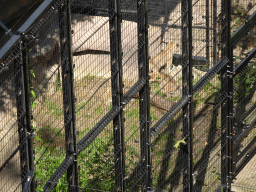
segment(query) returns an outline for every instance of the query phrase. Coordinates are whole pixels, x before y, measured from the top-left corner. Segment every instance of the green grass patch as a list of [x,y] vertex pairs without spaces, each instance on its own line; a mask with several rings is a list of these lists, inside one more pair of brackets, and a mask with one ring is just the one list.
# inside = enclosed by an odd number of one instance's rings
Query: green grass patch
[[155,115],[153,111],[150,111],[150,114],[153,121],[159,120],[158,119],[156,115]]
[[132,125],[131,127],[131,131],[132,137],[131,135],[131,140],[133,140],[137,137],[139,133],[137,134],[136,135],[137,129],[138,127],[136,125]]
[[158,82],[152,82],[150,85],[152,89],[159,88],[160,83]]
[[154,92],[155,94],[164,98],[166,98],[166,94],[162,92],[158,89],[157,88]]
[[199,149],[197,153],[200,155],[203,153],[203,149]]
[[45,101],[45,105],[47,109],[47,114],[53,114],[56,118],[61,117],[64,113],[63,114],[63,110],[62,106],[58,106],[54,103],[50,101]]
[[95,110],[96,114],[98,115],[102,115],[103,114],[103,110],[102,110],[101,106],[98,106]]
[[134,109],[135,108],[130,108],[129,110],[125,110],[124,113],[126,116],[127,114],[127,117],[135,118],[139,118],[139,109],[138,108]]
[[97,77],[94,75],[88,74],[85,76],[79,81],[77,83],[78,86],[82,86],[83,87],[87,85],[88,83],[88,81],[92,81]]

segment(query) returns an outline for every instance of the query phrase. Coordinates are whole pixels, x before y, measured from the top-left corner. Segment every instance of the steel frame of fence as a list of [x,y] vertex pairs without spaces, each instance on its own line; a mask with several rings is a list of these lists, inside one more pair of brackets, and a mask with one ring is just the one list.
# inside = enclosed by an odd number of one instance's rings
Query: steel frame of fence
[[[22,188],[25,188],[26,183],[27,179],[27,174],[28,170],[34,171],[33,143],[32,138],[28,136],[33,133],[31,125],[30,99],[29,90],[28,65],[27,44],[27,40],[25,35],[23,35],[20,42],[12,51],[20,52],[19,57],[15,59],[14,64],[15,62],[15,70],[17,75],[15,79],[15,88],[17,108],[18,127],[19,139],[19,143],[20,145],[19,150],[21,155],[20,156],[21,178]],[[30,182],[29,189],[33,191],[35,190],[34,178],[32,178]]]
[[63,92],[64,114],[65,136],[65,140],[66,152],[67,156],[74,155],[74,161],[72,165],[68,168],[67,172],[67,176],[69,187],[68,191],[78,191],[79,189],[78,169],[77,160],[77,156],[76,127],[75,106],[75,102],[73,70],[72,48],[71,33],[71,18],[70,1],[65,0],[63,7],[60,7],[58,11],[59,13],[60,35],[61,43],[60,41],[61,53],[61,57],[62,77],[63,81],[62,82]]
[[[231,37],[230,25],[231,21],[231,0],[222,0],[221,16],[220,16],[222,31],[221,45],[222,49],[222,59],[218,62],[200,79],[196,85],[192,86],[192,65],[193,61],[192,52],[192,0],[183,0],[181,8],[182,16],[182,93],[183,97],[150,129],[149,76],[148,37],[147,4],[147,0],[137,0],[138,28],[138,53],[139,81],[123,96],[121,31],[121,13],[120,0],[109,0],[109,7],[111,66],[111,80],[113,108],[102,119],[78,144],[76,140],[75,101],[73,78],[73,66],[71,44],[70,0],[65,0],[62,8],[59,9],[60,27],[60,38],[65,40],[61,42],[61,61],[63,85],[64,120],[65,128],[66,158],[45,186],[44,191],[50,191],[63,174],[67,171],[69,191],[79,191],[77,155],[92,142],[108,123],[113,120],[113,125],[115,165],[115,191],[126,191],[125,169],[124,125],[123,108],[138,91],[139,93],[140,119],[141,168],[144,172],[142,178],[142,192],[151,191],[152,184],[151,171],[151,137],[157,134],[168,121],[183,108],[183,137],[187,143],[183,147],[183,191],[193,191],[193,95],[197,92],[218,73],[221,73],[222,94],[224,98],[221,102],[221,128],[222,132],[221,139],[221,184],[226,191],[231,191],[232,180],[248,162],[256,152],[254,148],[235,171],[232,152],[249,132],[256,121],[254,120],[244,133],[235,142],[233,138],[234,133],[233,126],[234,111],[233,106],[233,79],[248,63],[256,54],[256,47],[234,70],[232,48],[246,32],[256,24],[256,18],[254,13]],[[19,146],[0,169],[0,172],[11,158],[20,150],[21,178],[23,191],[35,191],[33,158],[32,134],[29,92],[27,39],[25,34],[21,34],[22,40],[13,50],[21,54],[14,61],[17,75],[15,81],[19,138]],[[209,61],[209,0],[206,0],[206,54]],[[213,11],[213,20],[216,21],[217,15],[216,11]],[[217,60],[216,48],[215,46],[213,58]],[[217,1],[213,0],[213,7],[217,7]],[[215,35],[213,41],[217,42]]]
[[222,147],[221,154],[221,181],[222,186],[227,186],[223,189],[231,192],[231,186],[233,170],[233,159],[232,155],[233,135],[233,118],[234,114],[233,103],[233,60],[231,44],[231,29],[230,31],[231,15],[227,13],[231,12],[231,0],[223,0],[221,9],[222,9],[221,19],[222,35],[222,57],[226,56],[229,60],[229,63],[225,66],[221,72],[221,77],[222,93],[226,92],[228,96],[221,104],[221,128],[222,132],[221,139],[222,137],[221,146]]
[[146,192],[151,189],[151,181],[152,183],[151,174],[151,166],[152,168],[150,156],[151,150],[150,145],[151,147],[150,130],[150,104],[149,75],[149,68],[148,45],[148,32],[147,9],[147,0],[137,0],[137,6],[138,28],[138,53],[139,59],[138,57],[139,78],[147,80],[144,86],[139,92],[139,103],[140,113],[139,111],[140,119],[140,129],[141,151],[141,170],[146,170],[142,178],[142,192]]
[[123,107],[122,109],[123,103],[123,90],[122,67],[122,58],[121,35],[121,15],[120,0],[109,0],[109,19],[110,37],[111,67],[111,76],[112,98],[112,104],[114,108],[118,108],[120,109],[118,114],[113,120],[114,149],[115,161],[115,187],[117,191],[125,191],[125,172],[124,149],[124,126]]
[[193,121],[193,97],[192,74],[192,1],[186,0],[188,1],[182,1],[181,9],[182,17],[182,93],[183,97],[188,96],[188,101],[183,107],[183,138],[187,138],[185,140],[187,144],[183,148],[183,191],[193,191],[193,154],[192,156],[193,150],[193,140],[192,135],[193,135],[192,131]]

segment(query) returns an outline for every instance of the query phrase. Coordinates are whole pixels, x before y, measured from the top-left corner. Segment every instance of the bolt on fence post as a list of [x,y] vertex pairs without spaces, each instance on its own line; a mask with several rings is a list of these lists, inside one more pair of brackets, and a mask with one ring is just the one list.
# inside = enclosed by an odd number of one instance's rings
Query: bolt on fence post
[[233,167],[233,157],[232,155],[233,141],[232,137],[233,133],[233,103],[233,76],[228,73],[233,71],[233,61],[232,57],[231,36],[230,26],[231,16],[231,0],[222,0],[221,15],[222,37],[221,35],[222,45],[222,57],[226,56],[229,60],[229,63],[222,69],[221,74],[221,84],[222,88],[221,89],[222,93],[228,93],[229,97],[221,103],[221,128],[222,130],[221,143],[221,185],[226,186],[224,190],[227,191],[231,191],[231,186]]
[[72,165],[68,168],[67,173],[68,187],[68,191],[79,191],[78,169],[77,160],[77,153],[76,132],[76,128],[75,105],[75,98],[73,80],[74,79],[73,74],[73,64],[72,51],[71,46],[72,48],[71,29],[71,19],[70,0],[65,0],[63,7],[59,7],[58,13],[59,15],[60,40],[61,52],[61,56],[62,78],[63,94],[64,114],[65,136],[65,140],[66,152],[67,156],[74,156],[74,161]]
[[192,139],[193,112],[192,110],[193,106],[192,99],[193,101],[192,68],[192,11],[192,0],[183,0],[181,5],[182,21],[182,79],[182,96],[189,96],[189,101],[183,108],[183,138],[185,138],[186,144],[183,148],[183,191],[185,192],[192,191],[193,185],[193,178],[192,174],[193,166],[192,145],[193,137]]
[[113,119],[114,148],[115,170],[115,191],[125,191],[125,175],[124,142],[124,123],[122,103],[123,101],[123,93],[122,70],[122,57],[121,34],[121,9],[120,0],[109,0],[109,22],[110,38],[111,74],[112,99],[112,107],[118,107],[120,110],[119,114]]
[[150,104],[149,81],[149,71],[148,48],[148,31],[147,8],[147,0],[137,0],[137,4],[138,34],[138,58],[139,78],[145,79],[146,83],[143,87],[139,92],[139,96],[140,118],[140,134],[141,156],[141,170],[145,170],[145,173],[143,173],[142,182],[142,191],[145,192],[151,189],[151,171],[150,144],[151,140],[150,139]]

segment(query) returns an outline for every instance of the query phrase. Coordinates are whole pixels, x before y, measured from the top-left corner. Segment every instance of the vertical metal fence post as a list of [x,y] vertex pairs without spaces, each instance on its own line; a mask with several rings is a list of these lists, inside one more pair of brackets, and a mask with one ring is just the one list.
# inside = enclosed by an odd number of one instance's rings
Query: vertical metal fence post
[[228,113],[229,111],[228,118],[228,125],[227,148],[227,157],[228,169],[227,167],[228,175],[228,191],[231,191],[231,185],[233,177],[233,164],[234,166],[233,160],[234,162],[233,155],[233,136],[234,132],[233,127],[233,119],[235,115],[234,113],[233,98],[234,93],[233,92],[233,79],[234,75],[233,62],[233,50],[231,44],[231,0],[226,0],[227,6],[227,27],[228,33],[227,44],[228,48],[227,52],[228,52],[229,63],[227,66],[226,76],[228,76],[228,96],[229,94],[228,101]]
[[[182,22],[182,95],[183,97],[188,95],[188,68],[187,66],[189,61],[188,60],[188,10],[188,1],[186,0],[182,0],[181,4]],[[188,184],[189,180],[189,171],[188,173],[189,167],[188,150],[185,146],[183,149],[183,191],[185,192],[189,192]],[[183,138],[188,136],[188,106],[186,103],[183,108]]]
[[[226,127],[228,113],[227,102],[225,99],[221,104],[221,134],[222,132],[221,139],[221,183],[225,191],[226,191],[226,187],[224,187],[227,183],[226,181],[227,177],[226,160],[227,151],[226,146],[227,126]],[[221,30],[222,32],[221,37],[221,41],[222,47],[227,46],[226,44],[225,46],[227,34],[225,33],[227,32],[226,25],[224,18],[225,13],[226,9],[226,0],[222,0],[221,9],[221,14],[219,19],[221,19]],[[227,68],[225,66],[221,72],[221,92],[227,92],[227,83],[225,82],[227,79],[225,76]],[[226,56],[227,53],[224,52],[226,51],[223,47],[222,50],[222,56]]]
[[68,191],[79,191],[78,171],[77,158],[76,130],[75,104],[75,98],[73,80],[73,68],[72,51],[71,46],[72,48],[71,29],[71,21],[70,0],[65,0],[63,7],[59,8],[59,15],[60,33],[61,55],[62,79],[63,92],[64,114],[65,136],[66,155],[69,156],[74,155],[74,161],[67,171]]
[[182,66],[182,96],[189,96],[189,103],[183,107],[183,138],[185,138],[186,144],[183,148],[183,191],[192,191],[193,185],[192,171],[193,167],[192,144],[193,139],[192,136],[193,113],[192,108],[193,108],[192,99],[193,99],[192,92],[192,38],[192,0],[183,0],[181,8],[182,8]]
[[233,110],[233,61],[232,57],[231,36],[230,26],[231,16],[231,0],[222,0],[221,24],[222,28],[222,56],[228,57],[229,61],[228,65],[224,67],[221,73],[221,77],[222,93],[227,93],[228,95],[227,99],[221,104],[221,121],[222,133],[221,140],[222,138],[221,147],[222,147],[221,152],[221,181],[225,191],[231,191],[232,172],[233,162],[232,152],[233,138],[232,140],[233,132],[233,123],[232,121],[234,113]]
[[[29,98],[29,88],[28,84],[27,65],[27,57],[26,48],[23,50],[25,44],[21,40],[20,44],[15,47],[13,51],[15,55],[19,52],[20,56],[14,60],[16,78],[15,76],[15,88],[17,108],[18,129],[19,137],[19,143],[22,143],[29,131],[31,131],[30,105]],[[34,170],[32,140],[30,139],[25,142],[25,143],[20,150],[20,156],[22,188],[23,188],[26,182],[26,178],[28,170]],[[34,185],[34,178],[30,186],[30,190],[33,191],[35,190]]]
[[[229,43],[229,58],[230,62],[227,69],[227,75],[229,76],[228,83],[228,91],[229,95],[228,104],[229,111],[228,122],[227,129],[228,127],[227,146],[227,159],[228,169],[227,167],[228,175],[228,191],[231,191],[231,185],[234,173],[234,166],[233,147],[233,137],[234,133],[233,126],[233,121],[235,114],[234,115],[233,97],[234,93],[233,95],[233,52],[231,47],[231,43]],[[232,4],[229,4],[229,14],[230,12],[230,5]],[[230,22],[230,17],[229,20]],[[232,74],[229,73],[231,72]]]
[[[208,63],[210,64],[210,19],[209,8],[210,8],[209,4],[209,0],[206,0],[206,19],[205,17],[206,21],[206,58]],[[210,68],[210,65],[208,65],[208,68]]]
[[[22,69],[22,59],[21,48],[21,44],[18,44],[13,51],[15,55],[17,53],[15,52],[20,52],[20,56],[15,59],[14,62],[14,70],[16,75],[15,78],[15,91],[16,97],[17,113],[18,125],[19,143],[21,144],[23,140],[26,136],[27,135],[27,131],[25,127],[25,105],[23,80]],[[21,171],[21,175],[22,189],[24,186],[25,182],[26,172],[28,169],[28,159],[27,146],[27,142],[21,147],[20,152],[20,159]]]
[[122,70],[122,57],[121,34],[121,13],[120,0],[109,0],[109,21],[110,37],[111,71],[111,75],[112,97],[112,103],[113,107],[118,107],[120,110],[119,114],[113,119],[114,148],[115,161],[115,177],[116,191],[125,191],[125,171],[124,148],[124,128],[123,121],[124,123],[122,106],[123,104],[123,93]]
[[[193,43],[192,36],[193,38],[192,31],[193,33],[192,25],[193,15],[192,17],[193,8],[192,4],[192,0],[188,0],[188,28],[189,48],[189,70],[188,68],[189,74],[188,84],[189,102],[188,106],[189,108],[188,114],[189,116],[189,135],[187,143],[188,147],[189,159],[189,191],[192,192],[193,190],[193,74],[192,67],[193,61],[192,56],[193,50],[192,41]],[[208,44],[209,46],[209,41]]]
[[[27,134],[32,134],[31,116],[30,105],[30,92],[29,83],[28,56],[27,40],[25,39],[24,38],[22,45],[23,50],[22,51],[22,57],[24,82],[24,89],[25,101],[26,119],[26,128]],[[33,147],[33,138],[29,137],[27,142],[28,148],[29,167],[30,172],[31,171],[34,171],[34,166]],[[32,179],[30,186],[30,190],[31,192],[35,191],[35,187],[34,178],[33,176]]]
[[138,29],[138,56],[139,78],[146,79],[146,83],[139,93],[140,118],[140,134],[141,156],[141,170],[143,171],[142,184],[142,191],[147,192],[151,187],[151,171],[150,148],[150,108],[149,78],[148,43],[148,34],[147,11],[147,0],[137,0],[137,7]]
[[213,27],[213,51],[212,49],[213,55],[213,63],[216,63],[217,61],[217,0],[212,0],[212,21],[213,25],[212,23]]

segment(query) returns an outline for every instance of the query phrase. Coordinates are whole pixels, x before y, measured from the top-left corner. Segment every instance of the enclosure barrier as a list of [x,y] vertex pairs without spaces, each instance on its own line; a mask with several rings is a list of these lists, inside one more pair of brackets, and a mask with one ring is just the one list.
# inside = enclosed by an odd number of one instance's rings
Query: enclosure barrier
[[[0,151],[0,191],[113,191],[235,191],[247,187],[254,190],[256,186],[250,179],[255,177],[254,168],[255,164],[256,140],[255,124],[256,106],[255,102],[256,78],[255,57],[256,5],[246,0],[240,2],[229,0],[183,0],[167,1],[139,0],[135,1],[123,0],[104,0],[94,1],[72,0],[45,0],[17,31],[8,28],[9,24],[0,22],[10,39],[1,47],[0,56],[0,114]],[[244,176],[245,172],[253,177],[249,178]]]

